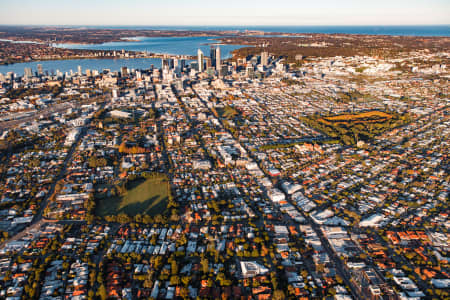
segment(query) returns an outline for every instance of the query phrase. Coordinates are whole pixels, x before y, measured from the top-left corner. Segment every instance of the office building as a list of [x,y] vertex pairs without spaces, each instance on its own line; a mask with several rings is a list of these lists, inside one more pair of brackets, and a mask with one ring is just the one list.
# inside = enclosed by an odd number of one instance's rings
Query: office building
[[127,67],[122,67],[121,70],[121,76],[124,77],[128,76],[128,71]]
[[198,50],[197,57],[198,63],[197,61],[198,65],[198,70],[199,72],[203,72],[204,70],[203,62],[204,58],[204,56],[203,52],[199,49]]
[[268,52],[265,52],[265,51],[261,53],[261,65],[266,66],[268,65]]
[[204,58],[205,64],[205,68],[206,70],[212,67],[212,60],[210,58],[206,57]]
[[186,67],[186,60],[185,59],[181,59],[180,62],[180,64],[179,65],[182,70]]
[[221,61],[221,51],[219,46],[215,47],[216,46],[211,46],[210,50],[210,54],[211,64],[217,71],[220,71]]
[[211,46],[210,49],[210,57],[212,64],[213,67],[215,67],[216,59],[216,48],[213,46]]
[[161,61],[162,70],[166,70],[169,69],[169,62],[167,58],[162,58]]
[[175,62],[173,58],[162,58],[162,69],[165,70],[169,70],[174,68],[175,66]]
[[220,72],[221,70],[221,51],[219,46],[217,46],[216,50],[216,54],[214,66],[215,66],[217,71]]
[[38,75],[43,75],[43,69],[42,64],[39,64],[37,65]]
[[30,68],[24,68],[24,76],[27,78],[31,78],[32,76],[32,69]]

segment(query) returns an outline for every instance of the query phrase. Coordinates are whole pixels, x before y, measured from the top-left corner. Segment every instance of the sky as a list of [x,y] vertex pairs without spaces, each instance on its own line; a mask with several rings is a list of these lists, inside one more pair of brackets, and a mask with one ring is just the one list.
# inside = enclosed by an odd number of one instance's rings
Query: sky
[[267,0],[227,0],[223,1],[207,0],[0,0],[0,24],[7,25],[185,25],[233,25],[237,26],[254,25],[433,25],[450,24],[450,0]]

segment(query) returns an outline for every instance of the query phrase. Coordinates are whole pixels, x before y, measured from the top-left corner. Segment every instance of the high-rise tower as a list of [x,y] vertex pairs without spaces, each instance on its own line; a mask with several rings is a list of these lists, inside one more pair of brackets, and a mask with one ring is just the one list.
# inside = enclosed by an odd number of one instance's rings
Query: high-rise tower
[[221,70],[221,51],[219,46],[217,46],[216,51],[215,64],[216,70],[220,72]]
[[204,55],[202,51],[199,48],[198,51],[197,55],[198,63],[198,70],[199,72],[203,72],[204,71],[203,66]]
[[25,68],[24,69],[24,76],[27,78],[31,78],[33,76],[32,71],[32,69],[28,67],[27,67]]
[[43,68],[42,64],[38,64],[37,67],[38,71],[38,75],[43,75]]
[[266,66],[268,65],[268,52],[265,51],[261,53],[261,65]]
[[210,49],[210,56],[211,62],[213,67],[215,67],[216,61],[216,48],[213,46],[211,46]]

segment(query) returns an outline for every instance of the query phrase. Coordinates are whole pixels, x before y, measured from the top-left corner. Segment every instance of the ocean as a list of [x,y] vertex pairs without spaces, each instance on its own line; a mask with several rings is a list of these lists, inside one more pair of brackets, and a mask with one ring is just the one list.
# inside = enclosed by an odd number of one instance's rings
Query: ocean
[[97,28],[132,29],[180,30],[193,30],[191,31],[212,30],[222,31],[227,30],[237,30],[241,31],[248,30],[254,30],[267,32],[302,33],[349,34],[387,35],[412,36],[450,36],[450,24],[445,25],[387,25],[347,26],[276,26],[86,26],[84,27]]

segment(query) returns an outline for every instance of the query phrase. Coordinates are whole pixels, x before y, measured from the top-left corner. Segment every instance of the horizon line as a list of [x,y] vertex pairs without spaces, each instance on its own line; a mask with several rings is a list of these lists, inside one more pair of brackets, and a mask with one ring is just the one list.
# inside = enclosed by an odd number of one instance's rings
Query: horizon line
[[24,26],[45,27],[49,26],[58,27],[81,27],[86,26],[93,27],[97,26],[106,27],[110,26],[112,27],[116,27],[120,26],[125,27],[188,27],[351,27],[355,26],[368,27],[396,27],[403,26],[407,27],[420,26],[450,26],[450,22],[449,24],[348,24],[344,25],[332,24],[308,25],[304,24],[300,25],[286,24],[273,25],[268,24],[266,25],[262,24],[256,25],[238,25],[222,24],[224,25],[212,24],[208,25],[180,24],[170,25],[172,24],[150,24],[146,25],[130,24],[67,24],[1,24],[0,22],[0,26]]

